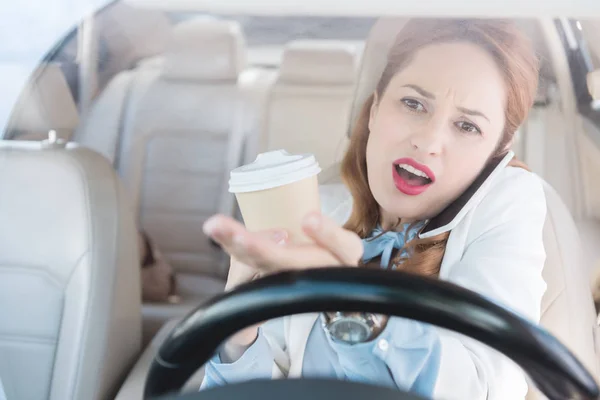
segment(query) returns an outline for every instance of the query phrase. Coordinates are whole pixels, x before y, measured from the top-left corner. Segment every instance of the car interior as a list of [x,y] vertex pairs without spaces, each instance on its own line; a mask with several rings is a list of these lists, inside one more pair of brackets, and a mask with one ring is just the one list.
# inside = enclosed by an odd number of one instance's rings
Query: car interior
[[[149,370],[160,346],[185,316],[224,290],[229,266],[228,256],[202,233],[202,224],[211,214],[220,213],[241,219],[234,197],[228,190],[229,172],[267,150],[285,149],[291,153],[313,153],[323,170],[319,176],[322,211],[342,223],[347,217],[338,211],[346,190],[340,179],[339,166],[362,103],[373,91],[384,66],[386,54],[406,17],[350,18],[251,16],[203,12],[199,9],[169,9],[168,1],[158,7],[140,7],[116,0],[86,20],[94,29],[74,29],[38,65],[17,101],[0,144],[0,258],[0,376],[9,399],[142,399]],[[543,234],[547,258],[543,273],[548,287],[543,299],[541,326],[567,347],[597,380],[600,376],[600,334],[598,330],[600,295],[600,191],[597,179],[600,168],[600,21],[542,17],[514,19],[533,41],[541,62],[539,89],[533,109],[518,132],[512,148],[518,158],[544,179],[548,212]],[[142,302],[137,234],[144,230],[176,271],[176,297],[167,302]],[[204,375],[201,368],[186,382],[184,390],[197,391]],[[83,52],[78,43],[88,31],[90,48]],[[544,398],[531,385],[528,399]]]

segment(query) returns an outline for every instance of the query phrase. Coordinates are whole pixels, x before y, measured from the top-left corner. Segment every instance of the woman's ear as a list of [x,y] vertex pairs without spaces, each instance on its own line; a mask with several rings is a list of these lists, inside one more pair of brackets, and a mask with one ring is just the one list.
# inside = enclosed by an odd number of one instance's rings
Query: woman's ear
[[371,131],[377,114],[379,102],[379,99],[376,91],[372,94],[373,98],[370,109],[369,116],[369,120],[368,125],[369,131]]

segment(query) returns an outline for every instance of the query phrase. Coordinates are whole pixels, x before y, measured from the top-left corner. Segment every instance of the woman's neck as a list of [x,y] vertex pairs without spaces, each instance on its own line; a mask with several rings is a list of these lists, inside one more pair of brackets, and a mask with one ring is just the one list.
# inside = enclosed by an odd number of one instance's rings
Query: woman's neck
[[407,223],[412,223],[416,221],[415,219],[400,218],[400,217],[387,213],[384,209],[380,209],[380,220],[379,222],[383,230],[403,231],[403,225]]

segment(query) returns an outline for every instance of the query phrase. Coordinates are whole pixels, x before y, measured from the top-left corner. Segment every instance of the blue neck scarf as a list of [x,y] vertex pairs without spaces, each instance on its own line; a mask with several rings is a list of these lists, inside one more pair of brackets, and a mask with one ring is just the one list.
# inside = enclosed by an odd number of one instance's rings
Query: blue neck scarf
[[410,224],[403,224],[403,230],[400,232],[389,231],[385,233],[379,225],[373,230],[368,238],[362,240],[363,242],[364,251],[362,260],[366,263],[376,257],[381,255],[381,267],[387,269],[389,266],[393,249],[401,249],[405,243],[413,239],[418,232],[422,224],[417,224],[409,233],[407,230]]

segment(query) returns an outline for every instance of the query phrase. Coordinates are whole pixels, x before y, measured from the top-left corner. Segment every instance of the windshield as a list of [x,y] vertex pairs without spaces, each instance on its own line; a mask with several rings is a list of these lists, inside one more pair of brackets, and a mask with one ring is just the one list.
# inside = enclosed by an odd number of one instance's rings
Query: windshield
[[[600,169],[600,24],[595,18],[476,18],[321,15],[257,15],[241,12],[209,12],[199,6],[145,7],[126,2],[98,0],[81,4],[59,0],[30,9],[15,2],[5,9],[0,59],[3,94],[0,104],[0,157],[11,170],[14,148],[50,148],[58,158],[48,165],[64,166],[60,156],[81,164],[78,170],[109,168],[110,176],[85,175],[86,196],[67,186],[43,184],[33,179],[46,173],[53,183],[60,174],[48,166],[30,173],[19,161],[4,183],[11,198],[0,205],[26,206],[24,228],[0,234],[0,243],[21,243],[0,248],[0,268],[7,259],[11,271],[3,286],[10,301],[26,298],[47,304],[60,315],[72,299],[50,282],[44,303],[32,289],[26,297],[17,289],[25,279],[16,265],[30,265],[29,248],[45,242],[46,228],[37,229],[32,221],[45,189],[65,195],[63,201],[41,207],[42,221],[63,226],[54,210],[78,210],[70,201],[83,201],[104,216],[117,206],[106,190],[94,186],[113,178],[128,206],[126,236],[135,276],[140,275],[140,286],[122,297],[139,299],[140,337],[137,352],[157,337],[164,340],[175,321],[220,294],[283,271],[347,266],[405,273],[461,287],[557,337],[595,375],[597,358],[589,332],[597,330],[598,281],[600,197],[595,178]],[[523,398],[535,389],[527,373],[506,356],[471,338],[434,325],[394,316],[329,309],[325,303],[319,313],[272,319],[245,329],[227,339],[186,387],[197,391],[260,378],[327,378],[366,383],[431,398]],[[0,399],[24,393],[44,399],[51,387],[52,349],[37,366],[24,362],[14,369],[0,357]],[[12,318],[10,335],[32,335],[26,322]],[[22,385],[29,369],[47,378],[47,385]],[[114,393],[134,370],[124,364],[112,384]],[[127,292],[115,281],[105,309]],[[483,313],[471,317],[489,328],[499,323]],[[36,188],[36,202],[22,200],[24,186]],[[57,324],[47,334],[57,344],[62,334]],[[90,238],[85,248],[95,254],[100,238]],[[119,258],[114,249],[101,246],[103,257]],[[57,235],[58,243],[74,243],[74,235]],[[49,276],[65,273],[52,263]],[[91,294],[97,283],[85,280]]]

